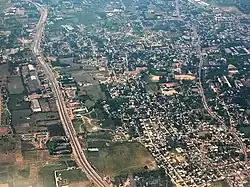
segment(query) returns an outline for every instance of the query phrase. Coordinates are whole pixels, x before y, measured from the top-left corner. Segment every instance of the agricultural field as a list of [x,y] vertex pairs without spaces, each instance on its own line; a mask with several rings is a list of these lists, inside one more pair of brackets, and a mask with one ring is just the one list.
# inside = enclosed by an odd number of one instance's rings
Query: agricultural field
[[143,146],[138,143],[121,143],[123,144],[119,144],[105,148],[101,148],[100,147],[99,152],[87,152],[87,156],[88,158],[91,162],[93,166],[95,166],[98,171],[104,174],[112,176],[124,175],[125,174],[132,173],[145,170],[152,170],[156,168],[156,163],[152,156],[149,153]]

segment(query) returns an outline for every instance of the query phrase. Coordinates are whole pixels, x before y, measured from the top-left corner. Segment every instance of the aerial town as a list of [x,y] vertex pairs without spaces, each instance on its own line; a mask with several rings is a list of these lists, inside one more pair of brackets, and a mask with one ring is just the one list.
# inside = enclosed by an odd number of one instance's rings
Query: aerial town
[[250,0],[82,0],[0,0],[0,61],[0,187],[182,187],[250,187]]

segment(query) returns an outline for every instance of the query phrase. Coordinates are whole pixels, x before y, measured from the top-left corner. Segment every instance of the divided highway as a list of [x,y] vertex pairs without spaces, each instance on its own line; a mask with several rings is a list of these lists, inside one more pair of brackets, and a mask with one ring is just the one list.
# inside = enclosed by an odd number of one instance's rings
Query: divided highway
[[36,57],[38,62],[42,67],[46,76],[51,84],[52,91],[53,91],[61,121],[64,129],[67,136],[70,141],[74,156],[78,165],[86,174],[88,178],[95,186],[102,187],[107,187],[109,186],[106,181],[104,181],[91,165],[86,158],[83,152],[76,133],[71,120],[68,114],[64,98],[58,83],[52,70],[48,64],[46,63],[44,58],[41,52],[40,45],[43,33],[47,18],[47,13],[48,15],[47,9],[40,5],[41,4],[31,2],[36,6],[41,15],[37,26],[32,48],[33,53]]

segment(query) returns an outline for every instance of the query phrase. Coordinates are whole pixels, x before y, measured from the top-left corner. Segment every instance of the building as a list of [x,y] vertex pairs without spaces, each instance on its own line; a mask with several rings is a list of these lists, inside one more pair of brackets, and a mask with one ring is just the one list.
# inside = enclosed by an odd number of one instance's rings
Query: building
[[31,73],[31,71],[35,71],[35,68],[32,64],[28,64],[28,69]]
[[31,100],[31,108],[33,112],[41,112],[42,110],[39,103],[38,99],[35,99]]
[[32,75],[27,81],[27,84],[28,90],[30,94],[37,93],[37,94],[41,93],[41,87],[40,82],[36,76]]

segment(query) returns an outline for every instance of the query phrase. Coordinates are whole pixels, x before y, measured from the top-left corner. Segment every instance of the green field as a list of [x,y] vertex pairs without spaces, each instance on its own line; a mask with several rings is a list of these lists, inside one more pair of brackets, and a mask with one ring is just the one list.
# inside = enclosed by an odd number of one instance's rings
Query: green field
[[40,183],[42,187],[55,187],[54,171],[56,170],[65,169],[66,167],[67,166],[63,165],[55,163],[56,164],[50,165],[46,165],[43,167],[39,168],[39,175]]
[[0,139],[0,152],[3,152],[14,151],[14,150],[16,146],[16,141],[13,137],[9,135],[10,136],[1,136]]
[[244,133],[246,137],[250,137],[250,127],[240,127],[239,130],[240,132]]
[[156,168],[156,164],[153,158],[149,153],[141,144],[137,143],[124,143],[122,144],[118,144],[114,146],[109,147],[100,149],[98,153],[91,152],[87,152],[87,157],[96,168],[98,171],[104,174],[109,175],[116,176],[145,170],[144,166],[146,166],[151,169],[155,169]]
[[14,178],[15,168],[14,166],[10,165],[1,165],[0,168],[0,184],[3,183],[7,183],[7,182],[12,180]]
[[23,110],[17,110],[11,111],[12,117],[12,125],[15,125],[13,126],[20,124],[30,122],[30,119],[26,119],[29,118],[31,115],[31,110],[29,109],[25,109]]
[[83,123],[81,119],[77,119],[79,120],[75,120],[74,119],[73,124],[77,133],[80,134],[78,133],[83,133],[84,132],[83,127]]
[[9,77],[8,80],[8,88],[9,94],[21,94],[25,91],[22,80],[20,76],[12,76],[14,77]]
[[54,171],[57,171],[58,175],[60,173],[62,178],[66,180],[70,183],[74,183],[82,181],[87,181],[87,179],[86,174],[79,169],[65,170],[68,168],[66,167],[71,167],[75,165],[71,163],[73,162],[69,160],[67,161],[59,161],[53,164],[44,165],[44,166],[39,168],[39,180],[42,187],[55,187]]
[[6,106],[3,106],[2,109],[1,123],[1,127],[9,126],[10,120],[10,115],[8,111]]
[[78,169],[75,169],[71,170],[67,170],[57,172],[60,173],[62,178],[67,180],[70,183],[78,182],[83,181],[89,180],[88,179],[86,175],[82,170]]
[[0,13],[1,13],[7,8],[11,6],[11,0],[0,0]]
[[235,0],[206,0],[204,1],[210,4],[221,6],[236,6],[237,5]]
[[10,94],[9,97],[8,108],[10,111],[15,110],[29,109],[30,107],[30,103],[25,101],[24,100],[25,95],[23,94]]

